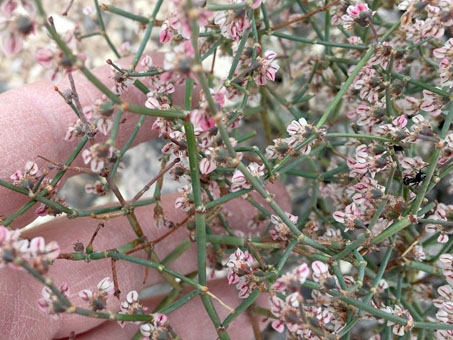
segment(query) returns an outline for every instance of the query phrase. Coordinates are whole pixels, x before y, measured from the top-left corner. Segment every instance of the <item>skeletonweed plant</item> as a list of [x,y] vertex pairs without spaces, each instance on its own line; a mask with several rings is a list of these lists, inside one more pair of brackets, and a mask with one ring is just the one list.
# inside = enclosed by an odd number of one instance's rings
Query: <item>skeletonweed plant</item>
[[[13,58],[24,51],[32,52],[51,80],[67,79],[67,88],[55,87],[54,95],[73,112],[73,122],[63,133],[61,143],[74,146],[67,159],[52,159],[52,154],[29,160],[7,178],[0,179],[3,194],[7,189],[27,199],[19,210],[0,219],[0,265],[6,276],[12,270],[26,271],[43,284],[42,297],[35,303],[53,319],[70,313],[136,327],[134,339],[184,339],[182,327],[172,323],[172,314],[194,299],[201,301],[211,322],[217,338],[230,340],[235,319],[248,314],[256,339],[262,339],[263,322],[290,339],[453,339],[453,240],[448,237],[453,224],[453,180],[453,133],[450,129],[453,116],[453,0],[315,0],[155,1],[135,11],[133,4],[110,5],[93,2],[79,14],[77,1],[61,2],[60,13],[77,24],[64,32],[53,16],[48,16],[46,0],[2,0],[1,5],[1,38],[5,57]],[[146,121],[164,142],[159,160],[160,173],[131,199],[125,198],[116,184],[123,157]],[[32,209],[38,216],[53,215],[63,225],[70,219],[94,226],[89,244],[73,238],[74,249],[67,249],[54,240],[20,235],[18,219]],[[76,171],[96,175],[98,180],[88,184],[85,191],[93,195],[114,194],[117,203],[88,210],[75,209],[59,194],[63,181]],[[75,282],[52,277],[53,269],[60,261],[71,267],[75,262],[111,262],[111,275],[71,296]],[[171,287],[153,307],[145,308],[138,288],[121,292],[129,282],[115,266],[127,262],[142,266],[145,285],[151,276]],[[106,80],[90,70],[90,52],[83,49],[89,39],[96,39],[113,55],[105,61],[111,72]],[[123,244],[99,248],[95,241],[118,218],[123,220],[122,232],[132,236]],[[229,285],[241,302],[232,306],[211,290],[212,278]],[[109,27],[110,18],[127,23],[132,39],[118,46]],[[182,183],[171,208],[162,203],[160,192],[167,181]],[[81,79],[100,92],[95,98],[79,97]],[[158,247],[175,234],[182,235],[181,243],[166,246],[164,258]],[[251,208],[246,215],[227,208],[232,201]],[[194,269],[176,265],[185,256],[195,256]],[[45,33],[47,46],[34,46],[32,36]],[[284,184],[292,203],[281,193],[275,196],[275,186]],[[77,23],[81,16],[91,23],[91,32]],[[138,209],[151,212],[152,225],[138,213]],[[165,55],[148,52],[151,45],[164,49]],[[123,125],[138,118],[126,136]],[[154,183],[154,194],[142,199]],[[172,210],[184,218],[174,220]],[[187,328],[193,316],[187,315]]]

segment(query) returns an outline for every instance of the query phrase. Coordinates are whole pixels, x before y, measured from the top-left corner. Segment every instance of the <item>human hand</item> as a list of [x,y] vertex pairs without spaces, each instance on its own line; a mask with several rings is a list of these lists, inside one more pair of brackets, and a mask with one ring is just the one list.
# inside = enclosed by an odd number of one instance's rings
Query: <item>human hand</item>
[[[65,160],[77,142],[65,142],[63,138],[67,128],[76,118],[70,108],[54,90],[50,82],[42,81],[0,94],[0,150],[3,162],[0,168],[0,179],[6,179],[29,160],[37,161],[41,167],[47,165],[37,160],[38,155],[60,161]],[[1,308],[0,329],[3,339],[56,339],[68,337],[72,331],[77,335],[77,339],[129,339],[139,327],[131,323],[122,329],[117,323],[74,315],[63,315],[56,321],[38,309],[37,300],[41,297],[42,284],[25,272],[3,267],[0,271],[0,294]],[[47,276],[53,279],[57,287],[68,281],[70,288],[69,298],[75,305],[85,307],[86,303],[77,296],[81,289],[93,289],[102,278],[112,276],[110,259],[97,260],[90,263],[58,259],[50,268]],[[41,235],[47,241],[57,241],[63,253],[71,252],[76,241],[88,242],[100,221],[88,217],[73,219],[60,217],[23,233],[21,237],[30,238]],[[167,316],[171,326],[182,339],[214,339],[218,336],[198,297]],[[99,233],[94,242],[95,251],[115,248],[136,238],[124,216],[105,221],[105,226]],[[127,292],[164,282],[157,271],[152,270],[145,285],[143,285],[144,269],[134,264],[118,261],[116,268],[123,301]],[[224,208],[231,212],[227,220],[233,229],[246,231],[248,219],[255,215],[255,209],[245,200],[239,198],[225,204]],[[0,215],[9,216],[28,201],[28,197],[0,187]],[[148,240],[155,240],[169,230],[155,228],[153,216],[153,205],[136,209],[136,214]],[[208,287],[212,292],[229,306],[238,306],[241,301],[237,296],[237,290],[224,280],[210,281]],[[227,329],[231,339],[250,339],[253,335],[251,319],[243,312]],[[191,248],[168,267],[185,275],[197,270],[196,247],[192,242]],[[164,258],[190,233],[183,226],[153,248],[160,258]],[[100,97],[100,93],[81,74],[74,77],[82,105],[88,105]],[[187,214],[173,207],[177,194],[163,195],[161,204],[167,219],[176,223],[183,220]],[[121,125],[117,143],[120,148],[129,136],[138,118],[135,114],[125,113],[126,122]],[[290,208],[290,202],[282,185],[274,184],[268,188],[274,192],[281,207],[287,212]],[[156,137],[151,128],[153,118],[149,117],[135,139],[136,144]],[[35,217],[34,209],[30,209],[11,223],[11,227],[22,228]],[[143,105],[145,96],[132,88],[121,97],[128,102]],[[109,67],[102,67],[95,71],[96,76],[107,83],[111,83]],[[163,297],[156,297],[143,302],[152,311]],[[109,311],[118,311],[119,301],[112,296],[107,305]],[[215,301],[213,301],[221,320],[230,312]],[[180,106],[183,102],[183,93],[180,89],[175,92],[174,100]],[[63,90],[70,87],[66,81],[57,86]],[[82,165],[80,155],[73,165]],[[258,317],[260,328],[266,324]],[[160,62],[160,56],[152,56],[155,61]],[[123,60],[124,66],[128,66],[128,60]],[[263,204],[259,197],[254,197]]]

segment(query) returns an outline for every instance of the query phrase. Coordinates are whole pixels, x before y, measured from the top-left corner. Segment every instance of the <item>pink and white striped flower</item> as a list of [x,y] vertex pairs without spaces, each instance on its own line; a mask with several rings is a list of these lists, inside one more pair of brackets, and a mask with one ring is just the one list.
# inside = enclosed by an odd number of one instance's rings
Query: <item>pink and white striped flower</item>
[[265,52],[264,58],[260,57],[256,58],[259,65],[255,73],[255,82],[259,85],[265,85],[267,82],[267,80],[275,81],[275,74],[280,69],[279,65],[275,59],[278,55],[273,51],[269,50]]
[[[247,180],[244,174],[238,169],[236,169],[233,174],[232,179],[231,191],[233,192],[237,191],[241,189],[249,189],[251,186],[249,182]],[[251,162],[247,167],[248,171],[255,177],[259,178],[265,175],[265,168],[264,164],[260,165],[254,162]]]
[[[271,217],[271,222],[273,225],[273,227],[269,232],[273,240],[282,240],[286,241],[290,238],[291,232],[291,231],[287,225],[282,220],[279,216],[272,214]],[[293,224],[296,224],[298,220],[298,217],[287,212],[285,212],[285,213],[289,219]]]
[[[59,317],[59,313],[63,313],[66,311],[54,303],[58,299],[51,290],[46,285],[42,290],[42,297],[38,301],[38,306],[40,310],[44,312],[49,314],[53,320],[57,320]],[[59,289],[62,294],[67,297],[69,294],[69,287],[68,283],[63,283]]]
[[114,286],[112,282],[109,277],[106,277],[100,281],[97,286],[97,289],[93,291],[89,289],[81,290],[78,295],[85,301],[89,303],[90,307],[93,311],[97,311],[105,309],[107,304],[107,299],[114,294]]
[[[216,15],[214,19],[214,23],[220,27],[221,33],[224,37],[237,41],[239,41],[243,35],[244,31],[251,27],[249,19],[247,17],[245,6],[244,8],[233,11],[219,11]],[[231,3],[238,3],[243,2],[240,0],[230,0]]]
[[286,273],[276,280],[276,282],[271,286],[278,291],[283,292],[294,292],[299,291],[302,285],[306,280],[310,274],[310,270],[309,266],[305,263],[303,263],[290,272]]
[[451,88],[453,87],[453,76],[452,63],[449,59],[445,58],[443,58],[440,63],[439,66],[439,74],[442,86],[447,86]]
[[153,322],[145,323],[140,326],[140,330],[141,334],[146,338],[143,339],[152,340],[157,339],[163,337],[164,335],[166,339],[170,339],[170,335],[168,334],[169,330],[168,318],[165,314],[157,313],[153,313]]
[[344,27],[348,30],[353,30],[354,24],[358,24],[363,27],[368,26],[371,22],[371,18],[374,16],[375,12],[371,11],[366,3],[357,3],[357,4],[349,6],[346,11],[346,14],[341,17],[342,23],[343,21]]
[[273,329],[282,334],[286,327],[288,331],[294,333],[301,328],[302,318],[300,311],[300,301],[302,297],[298,291],[286,296],[285,300],[284,300],[276,296],[271,296],[270,300],[271,310],[272,312],[278,319],[272,322],[271,325]]
[[111,161],[114,153],[114,148],[110,145],[103,143],[96,143],[88,149],[85,149],[82,153],[82,157],[85,164],[91,163],[91,170],[94,172],[100,172],[104,167],[107,163]]
[[433,54],[435,57],[440,59],[447,58],[450,60],[453,60],[453,38],[450,38],[445,44],[444,46],[433,50]]
[[[137,291],[134,290],[129,292],[126,296],[126,300],[122,302],[121,301],[119,314],[126,314],[130,315],[143,314],[148,308],[140,304],[139,299],[139,295]],[[119,325],[123,328],[126,324],[126,321],[118,321]],[[137,323],[141,323],[139,322],[134,322]]]

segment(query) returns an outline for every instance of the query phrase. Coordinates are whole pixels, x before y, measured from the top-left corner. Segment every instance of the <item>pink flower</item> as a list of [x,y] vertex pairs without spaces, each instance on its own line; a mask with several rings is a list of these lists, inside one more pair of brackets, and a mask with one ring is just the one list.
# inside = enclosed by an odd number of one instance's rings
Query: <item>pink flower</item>
[[66,133],[64,139],[66,141],[71,141],[75,140],[76,137],[80,137],[85,135],[88,131],[87,130],[87,125],[82,123],[80,119],[78,119],[75,123],[67,128]]
[[206,175],[214,171],[217,167],[215,162],[214,161],[207,158],[203,158],[200,162],[199,167],[202,174]]
[[271,296],[270,300],[271,310],[272,312],[278,319],[272,322],[272,326],[276,331],[282,333],[284,330],[285,325],[289,332],[296,332],[301,327],[303,323],[302,318],[300,311],[300,306],[299,299],[302,298],[299,292],[295,292],[285,297],[287,298],[283,300],[276,296]]
[[35,57],[36,61],[42,65],[47,68],[50,68],[53,62],[54,54],[51,50],[47,48],[43,48],[38,50]]
[[194,204],[193,199],[191,196],[192,191],[192,187],[190,185],[186,185],[182,187],[177,190],[181,193],[182,193],[182,197],[178,197],[175,202],[175,208],[178,209],[182,209],[182,210],[187,212],[191,210],[193,208]]
[[451,66],[451,62],[447,58],[443,58],[439,64],[439,68],[440,78],[442,86],[444,86],[453,87],[453,71]]
[[41,174],[39,171],[38,165],[34,162],[28,160],[22,170],[18,170],[9,177],[15,185],[19,185],[23,187],[32,188],[34,183],[38,180],[38,178]]
[[148,323],[143,324],[140,326],[140,330],[141,334],[149,339],[157,339],[164,336],[170,340],[171,336],[168,332],[169,331],[168,326],[168,318],[166,315],[159,313],[153,313],[153,321]]
[[358,18],[363,11],[368,11],[369,9],[367,4],[365,3],[357,3],[359,4],[349,6],[347,9],[347,13],[352,17],[354,18]]
[[85,301],[89,302],[91,309],[95,311],[98,311],[106,308],[107,300],[108,297],[113,295],[114,291],[114,286],[112,282],[109,277],[106,277],[100,281],[97,286],[97,289],[94,291],[87,289],[80,291],[78,295]]
[[406,119],[405,115],[400,115],[392,121],[393,124],[398,127],[405,127],[407,124],[407,117]]
[[[10,17],[18,6],[18,0],[5,0],[1,3],[0,8],[0,12],[5,13],[6,17]],[[25,11],[29,12],[30,14],[34,14],[34,7],[32,1],[28,0],[20,0],[20,2]]]
[[260,66],[258,68],[255,75],[255,80],[258,85],[264,85],[267,83],[267,79],[272,80],[270,81],[275,81],[275,75],[279,68],[279,64],[275,60],[276,56],[277,56],[275,52],[268,50],[265,54],[264,58],[258,57],[257,60]]
[[104,96],[102,99],[97,99],[93,105],[83,107],[83,112],[87,119],[91,121],[97,120],[96,124],[96,128],[103,134],[107,136],[113,126],[113,122],[112,117],[116,111],[116,107],[112,102],[107,100]]
[[0,7],[0,11],[6,15],[8,17],[10,17],[18,5],[16,0],[5,0],[1,3]]
[[410,157],[404,157],[401,161],[401,167],[404,169],[403,174],[405,176],[414,176],[422,169],[428,165],[429,164],[425,162],[419,157],[412,158]]
[[24,240],[19,240],[20,234],[19,230],[12,231],[8,230],[4,225],[0,225],[0,268],[2,268],[6,265],[14,269],[19,269],[19,267],[13,263],[15,257],[14,253],[18,250],[18,256],[20,256],[22,251],[26,252],[27,250],[28,242]]
[[284,331],[285,324],[283,320],[274,320],[271,324],[272,328],[275,330],[280,333],[283,333]]
[[201,109],[194,110],[191,112],[190,117],[191,122],[193,123],[195,128],[199,129],[202,131],[208,131],[213,127],[215,126],[215,122],[210,113],[210,112],[204,109],[200,108]]
[[112,146],[102,143],[97,143],[90,147],[90,149],[85,149],[82,153],[82,157],[85,164],[91,163],[91,170],[94,172],[100,172],[104,167],[105,163],[110,162],[112,159],[114,150]]
[[[143,314],[147,309],[147,307],[142,306],[139,302],[139,295],[137,291],[134,290],[127,293],[125,301],[121,302],[119,314],[126,314],[130,315]],[[126,323],[125,321],[118,321],[119,325],[122,327],[124,327]],[[134,322],[137,323],[141,323],[139,322]]]
[[[176,13],[173,16],[168,19],[167,19],[162,23],[161,30],[159,36],[159,40],[161,43],[165,43],[171,41],[172,38],[180,29],[182,25]],[[184,37],[187,39],[190,38],[190,34],[188,37]]]
[[[269,232],[273,240],[288,240],[291,234],[291,232],[289,228],[281,219],[281,218],[275,215],[271,215],[271,223],[273,224],[273,228]],[[285,212],[285,213],[293,224],[296,224],[298,220],[298,217],[291,214],[287,212]]]
[[[177,0],[173,0],[173,3],[177,9],[172,15],[163,22],[159,36],[159,41],[162,43],[166,43],[172,40],[173,37],[179,35],[186,39],[190,39],[191,35],[191,27],[189,22],[184,4]],[[202,8],[198,8],[197,23],[200,28],[205,27],[208,23],[211,16],[211,12],[207,11]]]
[[328,266],[324,263],[320,261],[314,261],[312,264],[313,276],[313,280],[319,282],[321,277],[328,275]]
[[258,279],[255,275],[255,269],[253,268],[254,260],[252,256],[246,251],[244,252],[238,248],[230,257],[226,264],[228,273],[227,278],[228,284],[236,284],[236,287],[239,291],[238,297],[242,298],[246,298],[257,286]]
[[[56,297],[50,289],[46,285],[42,290],[42,297],[38,301],[38,306],[40,310],[47,313],[51,315],[52,319],[57,320],[59,317],[59,313],[65,312],[65,310],[62,310],[61,307],[57,307],[54,303]],[[64,296],[68,296],[69,292],[69,287],[68,283],[63,283],[59,289]]]
[[94,182],[96,183],[90,184],[86,184],[85,187],[85,192],[87,193],[94,194],[100,196],[104,196],[106,193],[106,185],[105,185],[100,181],[98,180]]
[[433,50],[433,54],[435,57],[440,59],[447,58],[453,59],[453,38],[450,38],[445,44],[444,46]]
[[404,335],[406,331],[410,332],[410,330],[413,326],[413,319],[410,313],[405,309],[404,309],[397,305],[395,305],[394,309],[389,306],[381,307],[380,309],[390,313],[397,316],[402,317],[407,320],[409,322],[405,325],[396,324],[390,321],[388,321],[388,326],[393,326],[392,329],[393,334],[400,336]]
[[114,85],[111,87],[111,91],[118,95],[119,95],[123,94],[134,82],[134,78],[133,80],[132,77],[127,75],[127,73],[117,70],[122,68],[118,65],[115,65],[114,63],[110,61],[109,63],[110,67],[110,74],[111,74],[110,78],[114,81]]
[[[250,29],[250,24],[249,20],[246,15],[246,9],[244,8],[237,11],[219,11],[216,15],[214,22],[215,24],[220,26],[221,31],[222,35],[228,38],[236,41],[240,40],[245,30]],[[231,2],[236,3],[242,2],[241,0],[234,0]],[[254,2],[256,6],[257,1],[255,0]]]
[[57,259],[60,253],[60,249],[58,244],[54,241],[49,242],[47,246],[43,237],[34,237],[30,242],[27,256],[36,260],[48,262],[51,262]]
[[272,286],[272,288],[277,290],[283,293],[288,292],[294,292],[299,291],[301,286],[306,280],[310,274],[310,270],[307,264],[303,263],[290,272],[286,273],[276,280],[276,281]]
[[[70,72],[77,70],[75,64],[69,62],[66,58],[64,53],[60,50],[55,50],[55,48],[44,48],[38,50],[35,56],[35,60],[40,64],[46,68],[50,68],[54,67],[54,69],[50,76],[51,81],[56,81],[62,74],[66,75],[69,71]],[[73,34],[65,34],[63,37],[64,41],[70,46],[73,45],[75,40]],[[78,53],[76,56],[78,60],[82,61],[82,62],[86,60],[86,55],[82,53]]]
[[299,135],[306,138],[310,135],[312,131],[309,124],[307,122],[305,118],[301,118],[298,120],[294,120],[288,125],[287,130],[288,134],[292,136],[297,136]]
[[346,13],[341,18],[344,24],[344,26],[347,30],[351,30],[356,22],[358,24],[364,27],[370,25],[372,16],[374,16],[375,12],[371,11],[366,3],[357,3],[359,4],[351,5],[347,8]]
[[[234,173],[233,172],[231,191],[234,192],[244,188],[245,189],[249,189],[251,186],[247,180],[246,180],[245,176],[240,170],[236,169]],[[254,162],[251,162],[247,167],[247,168],[251,174],[255,177],[260,177],[264,176],[265,172],[264,173],[265,168],[264,164],[260,165]]]
[[6,27],[1,35],[2,37],[3,47],[5,54],[13,55],[19,52],[22,48],[24,39],[35,32],[36,22],[29,17],[25,16],[19,16],[13,19],[12,18],[6,21]]
[[442,109],[444,105],[442,98],[438,95],[434,93],[427,90],[423,90],[423,99],[420,106],[420,109],[430,113],[435,117],[441,115]]

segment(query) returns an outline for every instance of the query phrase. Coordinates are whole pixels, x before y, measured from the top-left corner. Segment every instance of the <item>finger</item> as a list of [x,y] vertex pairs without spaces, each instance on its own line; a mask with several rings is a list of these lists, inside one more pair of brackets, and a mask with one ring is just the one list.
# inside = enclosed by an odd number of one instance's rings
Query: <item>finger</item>
[[[30,160],[36,161],[40,166],[48,165],[36,157],[39,155],[61,163],[67,159],[77,142],[65,142],[64,138],[67,128],[75,122],[77,117],[71,109],[55,91],[51,82],[42,81],[0,94],[0,152],[2,163],[0,170],[0,178],[7,179],[16,171],[23,168],[26,162]],[[0,215],[9,216],[29,199],[23,195],[0,187]],[[93,104],[96,99],[101,98],[101,93],[79,72],[75,72],[74,77],[76,86],[82,105],[84,106]],[[124,113],[126,122],[120,126],[117,147],[121,147],[128,138],[140,115],[129,113]],[[134,144],[156,137],[151,127],[154,117],[147,117],[135,140]],[[125,101],[135,104],[144,105],[146,96],[132,86],[121,96]],[[94,74],[110,88],[114,84],[109,65],[94,70]],[[15,221],[14,226],[19,227],[24,225],[36,217],[31,210]],[[184,91],[180,88],[175,92],[174,103],[180,106],[183,102]],[[153,61],[157,66],[161,66],[163,62],[163,54],[153,54]],[[70,89],[70,83],[66,80],[58,85],[61,90]],[[119,63],[127,68],[130,64],[130,58],[122,59]],[[81,165],[80,156],[74,164]],[[97,136],[95,140],[99,141],[103,136]]]
[[[183,339],[192,340],[208,340],[217,339],[217,334],[213,324],[199,298],[192,300],[169,315],[169,319],[170,325],[174,328],[176,333]],[[228,326],[227,331],[231,339],[246,340],[254,338],[251,320],[247,313],[242,313]],[[225,280],[217,280],[208,285],[213,294],[219,298],[225,303],[230,306],[236,307],[243,301],[238,297],[238,293],[234,286],[228,286]],[[226,308],[220,305],[218,301],[213,300],[213,303],[218,313],[219,317],[222,321],[228,316],[229,312]],[[257,318],[258,325],[262,330],[266,324],[261,318]],[[263,305],[267,302],[266,296],[261,296],[257,303]]]
[[[177,310],[168,315],[169,324],[180,337],[185,340],[209,340],[216,339],[218,336],[199,298],[190,301]],[[131,323],[122,328],[115,322],[105,322],[98,327],[78,336],[77,340],[121,340],[130,338],[138,331],[138,326]],[[250,317],[247,313],[241,313],[228,327],[227,332],[231,339],[238,340],[247,340],[253,338],[253,332],[252,321]],[[218,280],[210,283],[210,291],[225,303],[231,306],[238,306],[243,300],[239,299],[235,290],[224,281]],[[228,314],[227,310],[214,300],[214,305],[219,315],[220,320],[224,320]],[[262,330],[267,324],[262,317],[256,317],[257,326]],[[143,304],[153,311],[156,306],[156,301],[144,301]],[[267,302],[267,297],[261,296],[255,304],[264,306]]]
[[[39,331],[44,332],[51,337],[61,337],[68,336],[71,331],[78,333],[84,332],[100,324],[101,320],[82,317],[75,315],[64,315],[59,321],[51,321],[47,315],[48,320],[42,324],[34,320],[42,320],[44,314],[37,309],[36,302],[40,295],[42,287],[36,280],[32,280],[27,274],[14,272],[14,277],[3,292],[3,310],[9,310],[14,306],[13,320],[21,327],[28,328],[32,327],[45,328]],[[106,259],[89,262],[57,260],[55,264],[51,266],[49,276],[55,279],[55,284],[58,286],[65,282],[69,282],[71,291],[70,299],[77,305],[86,306],[86,303],[80,300],[77,295],[80,290],[95,287],[100,280],[107,276],[111,277],[111,262]],[[45,237],[48,241],[57,240],[63,252],[71,252],[76,241],[82,241],[86,245],[98,223],[97,219],[81,218],[74,220],[66,220],[62,218],[50,222],[25,234],[26,237],[33,237],[39,234]],[[95,251],[117,247],[136,238],[125,218],[116,218],[111,221],[107,221],[94,242]],[[125,294],[131,290],[141,290],[144,271],[143,267],[133,264],[120,261],[116,264],[120,285],[120,290]],[[242,198],[229,202],[226,208],[230,212],[228,219],[231,228],[247,232],[247,222],[255,213],[255,208]],[[136,209],[137,217],[145,233],[149,240],[154,240],[168,230],[156,229],[152,216],[153,206]],[[168,267],[174,270],[184,274],[197,270],[196,247],[194,243],[184,254]],[[186,229],[180,228],[166,239],[155,246],[156,254],[162,259],[172,251],[176,245],[188,236]],[[178,222],[184,219],[186,213],[174,209],[174,202],[177,195],[167,195],[161,203],[166,217],[174,222]],[[282,184],[275,184],[267,188],[276,195],[278,201],[284,210],[289,210],[289,201]],[[147,285],[153,285],[163,281],[162,277],[155,271],[151,271]],[[11,318],[5,321],[0,318],[0,329],[6,329],[11,326]],[[28,286],[22,288],[23,294],[16,294],[16,287],[13,282],[20,282]],[[108,307],[114,310],[118,308],[118,301],[114,298]],[[4,269],[0,273],[7,276],[5,271],[10,269]]]

